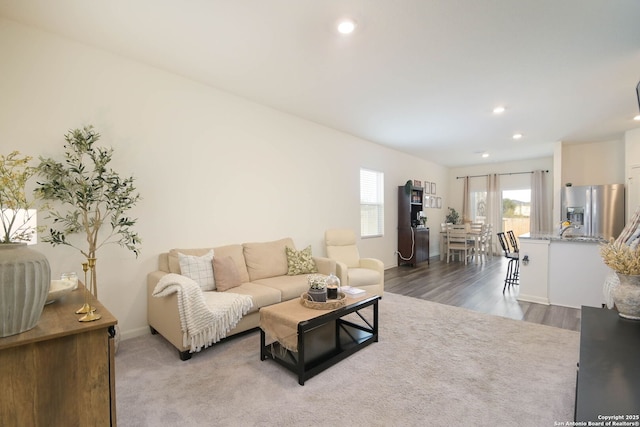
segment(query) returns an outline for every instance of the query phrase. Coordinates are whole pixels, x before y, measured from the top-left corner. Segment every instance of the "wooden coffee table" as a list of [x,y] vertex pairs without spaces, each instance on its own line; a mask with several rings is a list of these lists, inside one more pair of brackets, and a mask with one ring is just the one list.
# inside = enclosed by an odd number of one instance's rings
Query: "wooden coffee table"
[[[298,383],[303,386],[305,381],[372,343],[378,341],[378,302],[381,296],[368,294],[357,298],[347,298],[346,306],[333,310],[318,310],[305,307],[296,299],[260,308],[260,359],[264,362],[268,357],[298,375]],[[372,310],[372,321],[365,318],[366,310]],[[344,317],[353,313],[362,321],[355,318],[349,321]],[[267,344],[267,336],[274,341]]]

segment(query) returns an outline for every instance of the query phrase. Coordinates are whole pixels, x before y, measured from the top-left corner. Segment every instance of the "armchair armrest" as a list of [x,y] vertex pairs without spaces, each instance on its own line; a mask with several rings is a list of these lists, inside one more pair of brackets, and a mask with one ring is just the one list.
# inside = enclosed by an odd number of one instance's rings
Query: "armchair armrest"
[[332,273],[336,274],[336,261],[325,257],[315,257],[314,255],[313,259],[315,263],[318,270],[318,273],[328,275]]
[[366,268],[378,271],[379,272],[383,275],[384,275],[384,265],[381,260],[376,259],[372,258],[361,258],[360,261],[360,267],[362,268]]
[[379,272],[380,276],[380,282],[377,288],[376,292],[382,296],[384,289],[384,278],[385,274],[384,269],[384,265],[382,261],[377,259],[371,258],[360,258],[360,268],[366,268],[371,269]]

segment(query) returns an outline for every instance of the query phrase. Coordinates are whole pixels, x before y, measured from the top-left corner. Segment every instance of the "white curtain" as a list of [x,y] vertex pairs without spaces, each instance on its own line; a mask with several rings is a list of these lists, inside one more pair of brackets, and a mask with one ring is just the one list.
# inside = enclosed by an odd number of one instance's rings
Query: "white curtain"
[[[487,174],[487,223],[492,225],[492,232],[494,235],[498,232],[502,231],[502,200],[500,188],[499,175],[497,174]],[[497,243],[497,239],[491,239],[492,243],[492,250],[494,254],[499,253],[496,247]]]
[[541,170],[537,170],[532,173],[531,190],[531,205],[530,228],[530,232],[531,234],[551,232],[550,213],[548,206],[548,200],[546,180],[546,172]]
[[463,179],[463,198],[462,213],[462,217],[463,223],[468,223],[471,221],[470,216],[470,197],[469,180],[469,176],[465,176]]

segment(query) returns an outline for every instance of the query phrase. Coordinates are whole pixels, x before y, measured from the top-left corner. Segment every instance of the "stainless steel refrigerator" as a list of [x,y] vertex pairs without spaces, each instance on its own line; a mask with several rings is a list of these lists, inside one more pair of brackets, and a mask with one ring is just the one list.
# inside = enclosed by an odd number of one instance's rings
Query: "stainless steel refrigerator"
[[597,237],[601,237],[606,239],[615,238],[622,232],[625,224],[625,197],[624,184],[581,186],[564,187],[562,193],[562,221],[569,220],[573,225],[578,227],[567,231],[565,235]]

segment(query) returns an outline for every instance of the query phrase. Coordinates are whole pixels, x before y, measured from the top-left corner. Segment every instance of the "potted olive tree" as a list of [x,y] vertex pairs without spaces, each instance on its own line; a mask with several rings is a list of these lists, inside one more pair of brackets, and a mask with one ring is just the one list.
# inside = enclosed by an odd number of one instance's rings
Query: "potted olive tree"
[[[90,125],[83,128],[71,130],[65,135],[64,158],[62,162],[49,158],[40,158],[38,173],[42,180],[37,182],[36,194],[50,203],[48,219],[52,219],[52,225],[41,240],[54,245],[65,245],[77,249],[88,260],[95,260],[99,249],[108,244],[117,244],[133,252],[138,257],[142,239],[132,230],[138,219],[127,217],[127,213],[141,199],[135,188],[133,177],[123,178],[109,167],[114,149],[96,146],[100,136]],[[97,297],[96,269],[91,269],[92,293]],[[84,239],[74,239],[70,237],[77,234],[84,235]]]

